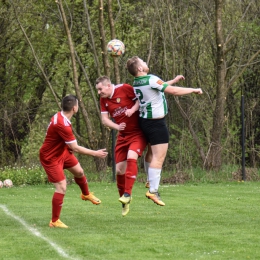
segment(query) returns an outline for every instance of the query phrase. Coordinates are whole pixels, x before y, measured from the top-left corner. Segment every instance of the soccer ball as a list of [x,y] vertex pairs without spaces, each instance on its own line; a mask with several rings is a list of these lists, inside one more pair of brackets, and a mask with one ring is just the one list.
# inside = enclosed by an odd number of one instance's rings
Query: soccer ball
[[0,182],[0,188],[4,187],[3,186],[3,182],[1,180]]
[[13,186],[13,182],[9,179],[5,179],[7,180],[4,180],[3,185],[8,188],[12,187]]
[[119,56],[124,54],[125,50],[125,46],[123,42],[117,39],[114,39],[110,41],[107,45],[107,50],[110,55],[115,56]]

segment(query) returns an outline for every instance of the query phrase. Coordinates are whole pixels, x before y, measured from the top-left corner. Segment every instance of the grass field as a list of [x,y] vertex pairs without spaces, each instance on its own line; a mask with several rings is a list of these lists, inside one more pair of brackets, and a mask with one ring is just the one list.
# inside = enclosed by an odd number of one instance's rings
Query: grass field
[[236,260],[255,259],[260,259],[260,220],[260,182],[205,184],[190,184],[171,186],[160,186],[161,196],[167,206],[161,207],[153,203],[144,196],[146,190],[143,183],[135,183],[130,211],[126,217],[121,217],[121,205],[118,201],[118,196],[115,183],[92,183],[88,185],[102,201],[101,205],[96,206],[79,198],[80,191],[75,184],[69,185],[65,198],[61,218],[64,223],[68,225],[70,229],[52,229],[47,226],[51,215],[51,200],[54,189],[51,185],[4,188],[0,189],[0,259],[6,260],[11,259],[40,259],[45,260],[50,259],[123,260],[164,259],[188,260],[203,259],[232,259]]

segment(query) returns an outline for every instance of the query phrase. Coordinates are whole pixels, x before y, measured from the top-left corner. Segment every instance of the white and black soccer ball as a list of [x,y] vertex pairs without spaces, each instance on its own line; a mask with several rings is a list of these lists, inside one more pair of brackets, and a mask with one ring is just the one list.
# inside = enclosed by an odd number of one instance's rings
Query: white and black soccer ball
[[8,179],[6,179],[6,181],[5,179],[3,183],[4,187],[9,188],[10,188],[14,185],[13,184],[12,180]]
[[124,54],[125,50],[125,46],[123,42],[117,39],[114,39],[110,41],[109,42],[107,45],[107,50],[108,54],[109,54],[113,56],[120,56]]

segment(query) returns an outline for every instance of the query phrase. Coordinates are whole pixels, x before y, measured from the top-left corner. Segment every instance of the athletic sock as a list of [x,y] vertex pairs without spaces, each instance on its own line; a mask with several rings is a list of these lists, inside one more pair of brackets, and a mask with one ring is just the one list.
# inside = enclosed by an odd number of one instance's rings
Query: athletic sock
[[149,183],[150,187],[149,189],[151,193],[158,192],[161,176],[161,170],[163,169],[153,168],[149,167],[148,171],[149,179]]
[[80,178],[76,178],[76,176],[74,179],[76,183],[80,188],[82,192],[82,194],[86,196],[87,195],[89,195],[89,192],[87,179],[85,175],[84,176]]
[[133,186],[137,176],[138,170],[137,164],[137,160],[135,159],[127,159],[127,165],[125,175],[126,178],[125,183],[125,192],[131,195]]
[[144,162],[144,167],[147,178],[147,181],[149,181],[148,171],[150,164],[149,162],[145,161]]
[[125,174],[119,175],[118,173],[116,176],[117,182],[117,186],[120,197],[123,196],[125,189]]
[[61,193],[54,192],[52,200],[52,222],[56,222],[60,217],[61,209],[62,209],[63,201],[65,194],[61,194]]

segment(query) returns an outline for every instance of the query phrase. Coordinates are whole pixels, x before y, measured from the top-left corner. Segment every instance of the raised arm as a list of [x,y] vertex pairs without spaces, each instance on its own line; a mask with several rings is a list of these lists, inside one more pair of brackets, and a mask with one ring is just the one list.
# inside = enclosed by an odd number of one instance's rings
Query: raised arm
[[184,76],[183,75],[179,75],[177,76],[173,79],[166,82],[167,83],[170,85],[172,85],[180,81],[181,80],[185,80]]

